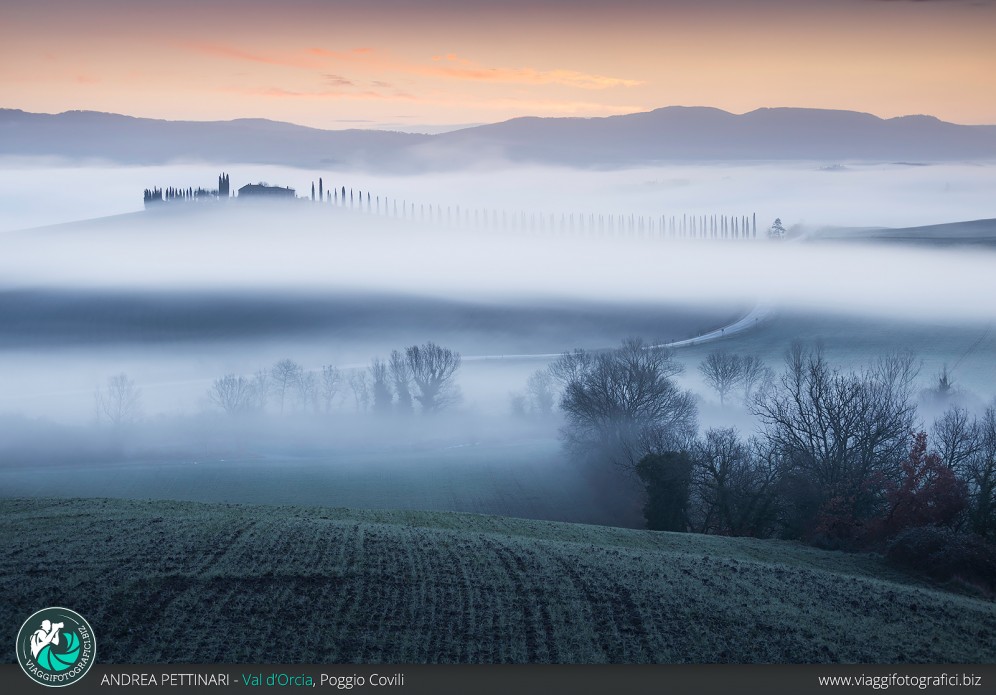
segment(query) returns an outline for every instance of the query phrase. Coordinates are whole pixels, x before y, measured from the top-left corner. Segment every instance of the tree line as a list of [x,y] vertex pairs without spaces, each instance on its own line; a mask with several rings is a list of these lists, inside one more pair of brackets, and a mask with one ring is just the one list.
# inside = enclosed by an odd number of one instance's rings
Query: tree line
[[342,371],[333,365],[325,365],[317,370],[308,370],[291,359],[280,360],[268,369],[262,369],[250,376],[231,373],[215,380],[208,392],[208,400],[230,416],[264,412],[271,405],[282,416],[289,407],[301,412],[330,413],[335,401],[350,394],[357,412],[373,411],[377,413],[413,413],[416,409],[425,414],[435,413],[457,402],[460,396],[455,377],[462,361],[459,353],[431,342],[392,351],[388,359],[374,358],[369,367]]
[[639,509],[648,529],[795,539],[830,548],[882,550],[917,533],[918,545],[936,544],[937,534],[950,534],[978,560],[969,573],[981,571],[996,589],[996,552],[977,543],[996,540],[996,402],[977,417],[954,405],[936,420],[928,435],[919,422],[913,387],[918,368],[912,353],[893,353],[855,371],[832,365],[821,349],[796,344],[787,352],[782,372],[776,376],[755,358],[713,352],[700,364],[701,373],[723,399],[737,383],[745,390],[748,408],[758,423],[756,432],[746,437],[733,428],[712,428],[699,435],[695,395],[679,387],[674,377],[684,371],[671,350],[630,339],[614,350],[595,353],[578,350],[564,355],[547,369],[558,385],[565,447],[623,515]]
[[[333,365],[324,365],[312,371],[290,358],[281,359],[268,368],[262,368],[250,375],[229,373],[213,381],[206,394],[207,402],[226,414],[234,417],[276,410],[277,414],[309,412],[316,414],[332,412],[335,402],[351,397],[357,412],[398,413],[436,413],[459,402],[461,395],[455,379],[462,362],[460,353],[431,342],[391,351],[387,360],[375,357],[367,368],[341,369]],[[94,392],[95,412],[98,421],[119,429],[134,424],[142,417],[141,391],[130,377],[123,373],[108,378],[105,386]]]
[[[512,395],[512,411],[557,419],[566,451],[624,523],[640,519],[649,529],[791,539],[837,549],[893,549],[921,565],[925,551],[951,562],[953,546],[990,567],[992,587],[996,584],[996,401],[977,415],[953,404],[928,427],[919,419],[914,385],[919,369],[914,354],[899,351],[852,370],[831,363],[821,348],[793,344],[777,374],[756,357],[713,351],[699,364],[699,373],[723,400],[738,388],[757,426],[748,436],[733,428],[699,429],[698,397],[676,381],[685,369],[668,348],[633,339],[610,351],[570,351],[528,379],[525,392]],[[336,400],[349,400],[358,412],[433,415],[459,401],[456,376],[461,365],[460,353],[429,342],[392,351],[386,359],[375,357],[367,367],[343,370],[329,364],[312,371],[287,358],[251,375],[228,374],[212,382],[207,399],[230,416],[268,412],[330,412]],[[124,374],[112,377],[95,398],[98,415],[116,426],[134,422],[140,414],[140,392]],[[937,388],[951,388],[946,374]],[[965,573],[977,572],[975,559]]]

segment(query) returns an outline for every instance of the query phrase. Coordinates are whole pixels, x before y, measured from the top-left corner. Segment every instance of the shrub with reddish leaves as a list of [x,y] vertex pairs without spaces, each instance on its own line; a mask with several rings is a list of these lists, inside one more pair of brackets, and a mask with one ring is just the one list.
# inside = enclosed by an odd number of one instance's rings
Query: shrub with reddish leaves
[[951,526],[968,506],[968,491],[965,482],[957,477],[951,469],[944,465],[941,457],[935,453],[927,453],[927,433],[921,432],[915,436],[911,453],[901,464],[899,478],[886,488],[886,511],[880,522],[880,538],[891,538],[904,529],[925,526]]
[[[968,491],[965,482],[944,464],[940,455],[927,451],[927,435],[922,432],[916,435],[910,452],[901,463],[895,477],[887,477],[883,472],[870,476],[855,495],[837,495],[826,500],[820,509],[810,541],[819,546],[837,549],[852,549],[871,546],[878,546],[906,529],[926,526],[947,527],[955,523],[968,506]],[[868,509],[868,513],[860,514],[855,510]],[[866,504],[870,500],[879,500],[872,505]]]

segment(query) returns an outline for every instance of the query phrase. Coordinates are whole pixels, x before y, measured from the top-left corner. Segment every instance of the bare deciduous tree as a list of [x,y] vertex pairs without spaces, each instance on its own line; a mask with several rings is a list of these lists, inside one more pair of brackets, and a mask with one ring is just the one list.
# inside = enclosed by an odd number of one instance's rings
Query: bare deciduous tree
[[740,383],[744,392],[744,402],[750,404],[757,390],[773,380],[774,374],[757,355],[743,355],[740,360],[741,374]]
[[431,342],[421,345],[408,346],[405,352],[405,358],[412,381],[418,390],[414,397],[420,404],[424,413],[433,413],[459,400],[459,394],[454,383],[454,376],[461,363],[460,354]]
[[584,456],[592,454],[632,470],[645,455],[685,449],[694,437],[697,426],[697,411],[692,393],[679,389],[672,377],[682,371],[682,366],[674,360],[670,350],[661,346],[646,346],[639,340],[631,339],[615,350],[591,355],[580,351],[565,354],[551,368],[551,375],[560,380],[563,389],[560,404],[567,421],[563,434],[569,448]]
[[271,379],[270,372],[265,369],[258,369],[252,379],[253,408],[259,412],[265,412],[271,389]]
[[831,367],[820,349],[809,350],[795,343],[786,357],[786,368],[778,383],[754,402],[754,412],[762,422],[766,440],[784,459],[810,479],[823,501],[833,498],[839,499],[839,509],[855,518],[863,518],[873,510],[881,494],[881,486],[875,484],[876,476],[893,476],[911,444],[915,410],[911,395],[912,383],[917,371],[912,354],[898,353],[879,360],[874,366],[858,373],[845,373]]
[[972,529],[981,536],[989,538],[996,537],[996,401],[985,410],[978,424],[978,449],[972,456],[965,460],[963,467],[963,474],[969,485],[971,504],[969,512]]
[[980,425],[969,413],[966,409],[956,406],[951,406],[934,422],[931,439],[943,463],[949,468],[961,472],[964,463],[978,453],[982,446]]
[[708,429],[704,438],[696,443],[692,450],[693,526],[698,532],[740,536],[744,535],[761,536],[769,534],[776,520],[777,504],[777,488],[780,476],[778,457],[769,455],[756,440],[742,441],[734,428]]
[[273,389],[277,397],[279,405],[279,413],[283,415],[287,392],[295,387],[303,372],[302,366],[290,359],[285,359],[275,363],[271,370],[271,375],[273,382]]
[[351,369],[348,374],[347,382],[353,394],[357,413],[366,412],[369,408],[371,395],[370,390],[370,383],[369,376],[366,370],[360,369]]
[[570,352],[565,353],[548,367],[548,371],[555,381],[563,387],[567,384],[581,379],[590,369],[594,358],[593,354],[580,349],[576,349]]
[[392,350],[389,360],[389,370],[391,379],[397,399],[397,412],[402,413],[411,413],[413,409],[413,401],[411,393],[412,377],[404,354],[397,350]]
[[209,400],[230,415],[237,415],[255,410],[259,402],[256,387],[254,383],[255,380],[233,374],[229,374],[214,381],[208,393]]
[[106,419],[113,427],[122,427],[137,422],[141,416],[141,393],[134,382],[126,374],[122,373],[108,378],[106,388],[95,391],[95,402],[98,420]]
[[533,373],[527,380],[527,391],[530,405],[534,413],[546,416],[552,413],[556,398],[554,386],[554,379],[548,370],[544,369]]
[[324,365],[322,369],[321,377],[319,385],[320,394],[325,411],[327,413],[331,412],[332,405],[335,398],[339,393],[342,377],[340,370],[332,365]]
[[298,403],[303,411],[311,410],[317,413],[319,409],[319,383],[317,375],[311,371],[302,371],[299,375],[295,384],[298,398]]
[[707,384],[716,391],[720,398],[721,404],[725,404],[726,395],[742,380],[742,362],[739,356],[723,350],[710,352],[699,366],[699,370]]
[[375,412],[382,414],[390,413],[393,405],[393,395],[389,381],[389,374],[388,365],[381,358],[374,358],[369,369],[372,386],[373,408]]

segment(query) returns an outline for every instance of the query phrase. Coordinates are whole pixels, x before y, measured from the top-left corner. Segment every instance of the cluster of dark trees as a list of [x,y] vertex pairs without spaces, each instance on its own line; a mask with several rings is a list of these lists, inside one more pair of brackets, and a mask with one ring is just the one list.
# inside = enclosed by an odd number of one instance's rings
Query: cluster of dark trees
[[184,201],[198,200],[206,198],[215,199],[219,197],[219,191],[210,191],[200,187],[196,188],[189,187],[185,189],[172,187],[168,187],[165,189],[158,188],[144,189],[143,200],[146,205],[159,202]]
[[565,421],[561,432],[568,454],[580,463],[594,488],[598,489],[605,505],[620,523],[637,525],[639,517],[638,501],[640,497],[639,482],[633,474],[639,461],[649,453],[685,451],[693,444],[697,430],[697,406],[694,394],[678,387],[673,377],[683,372],[683,366],[675,360],[671,350],[633,339],[625,341],[619,349],[597,352],[578,350],[565,354],[547,369],[560,390],[559,406]]
[[[891,354],[860,370],[850,372],[830,364],[821,349],[794,345],[787,353],[784,370],[750,397],[749,408],[760,424],[757,433],[745,438],[733,428],[715,428],[698,435],[696,404],[692,393],[680,389],[673,378],[682,370],[668,349],[627,340],[618,350],[593,354],[581,350],[566,354],[550,367],[550,374],[561,386],[560,406],[565,418],[563,436],[567,449],[598,477],[629,481],[630,504],[640,499],[645,522],[650,529],[798,539],[835,549],[882,548],[906,530],[927,527],[970,533],[996,541],[996,403],[977,418],[954,406],[935,422],[931,434],[921,431],[913,389],[917,368],[912,353]],[[723,396],[744,372],[743,359],[715,352],[701,365],[703,374]]]
[[161,188],[157,187],[144,189],[143,200],[146,206],[157,203],[179,201],[189,201],[205,199],[211,199],[228,198],[230,193],[230,182],[228,174],[223,173],[218,176],[218,190],[208,190],[201,187],[196,188],[190,187],[185,188],[173,187]]
[[253,376],[230,374],[214,381],[208,392],[209,401],[231,416],[264,412],[270,407],[282,415],[289,410],[300,412],[329,413],[337,401],[351,393],[357,412],[371,411],[378,413],[412,413],[417,408],[426,415],[437,412],[460,400],[455,378],[461,363],[460,354],[431,342],[392,351],[387,361],[376,357],[366,369],[341,370],[333,365],[325,365],[319,370],[308,370],[291,359],[279,360],[271,368],[258,370]]

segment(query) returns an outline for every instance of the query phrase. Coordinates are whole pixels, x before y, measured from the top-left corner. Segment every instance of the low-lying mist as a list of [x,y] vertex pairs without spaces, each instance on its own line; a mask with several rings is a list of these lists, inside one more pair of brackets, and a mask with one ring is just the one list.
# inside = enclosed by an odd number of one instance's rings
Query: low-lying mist
[[[822,165],[680,166],[604,172],[515,168],[414,177],[387,177],[269,167],[182,165],[149,168],[65,167],[7,162],[0,174],[0,312],[0,457],[8,493],[45,494],[33,470],[38,466],[90,467],[101,475],[72,477],[65,490],[126,496],[460,509],[598,521],[571,511],[572,499],[592,500],[582,481],[562,484],[568,465],[560,448],[558,413],[538,415],[529,406],[529,378],[565,350],[610,348],[632,335],[654,342],[680,341],[681,384],[699,397],[700,426],[755,424],[743,404],[717,404],[696,367],[712,348],[757,355],[775,371],[792,339],[825,340],[830,355],[855,365],[894,349],[912,348],[923,354],[922,388],[943,368],[980,402],[992,397],[996,278],[993,250],[808,242],[804,231],[823,225],[919,225],[991,217],[996,166]],[[437,415],[372,412],[371,361],[429,340],[460,353],[459,400]],[[320,407],[307,394],[235,418],[211,398],[212,388],[225,376],[250,379],[286,358],[316,379],[330,367],[342,371],[337,392]],[[301,200],[267,206],[232,200],[139,207],[145,186],[209,186],[223,167],[234,188],[253,180],[293,186],[305,197],[321,175],[325,191],[364,193],[364,203],[345,206]],[[660,232],[661,216],[727,215],[752,222],[757,212],[757,238],[681,239]],[[123,428],[100,414],[100,396],[116,376],[124,376],[140,394],[140,412]],[[407,502],[403,487],[420,475],[453,482]],[[776,216],[795,234],[780,243],[764,237]],[[556,515],[535,500],[545,495],[558,497]],[[656,227],[630,228],[628,217],[654,219]],[[238,494],[218,496],[226,478]]]
[[892,317],[985,322],[994,318],[994,306],[973,299],[996,296],[995,256],[991,251],[877,246],[818,245],[793,242],[773,243],[760,239],[662,239],[593,231],[468,229],[462,224],[436,224],[301,202],[262,206],[231,201],[221,204],[196,204],[92,223],[8,235],[3,238],[0,268],[3,289],[41,288],[134,291],[230,291],[298,294],[303,299],[317,292],[357,292],[508,303],[572,301],[643,304],[744,304],[761,300],[785,307],[831,311],[840,309]]
[[756,212],[766,226],[777,216],[787,224],[911,227],[994,216],[991,191],[996,187],[996,166],[992,163],[951,164],[818,162],[763,162],[730,164],[673,164],[635,169],[587,170],[517,166],[495,161],[488,169],[405,176],[338,170],[317,171],[267,165],[195,163],[148,167],[113,166],[96,162],[86,165],[55,160],[0,158],[0,232],[141,210],[143,187],[212,187],[222,169],[230,174],[233,192],[246,183],[266,182],[295,188],[300,196],[308,196],[311,184],[323,178],[326,190],[344,187],[400,202],[549,214],[656,215],[747,215]]
[[[66,291],[21,291],[0,293],[0,320],[7,329],[0,336],[0,411],[19,411],[74,422],[93,420],[93,394],[109,376],[124,372],[139,383],[149,413],[197,412],[213,381],[227,374],[251,375],[287,358],[315,373],[328,364],[344,370],[369,368],[372,358],[387,359],[391,351],[431,340],[461,353],[464,361],[459,376],[463,393],[462,406],[494,414],[508,413],[508,391],[521,388],[529,374],[552,356],[579,346],[597,350],[617,344],[621,335],[647,335],[670,341],[695,336],[731,322],[746,308],[732,305],[712,309],[646,304],[634,306],[617,303],[485,303],[381,294],[317,293],[306,296],[285,293]],[[514,359],[514,355],[539,354],[536,359]],[[349,412],[354,407],[337,401],[337,407]]]

